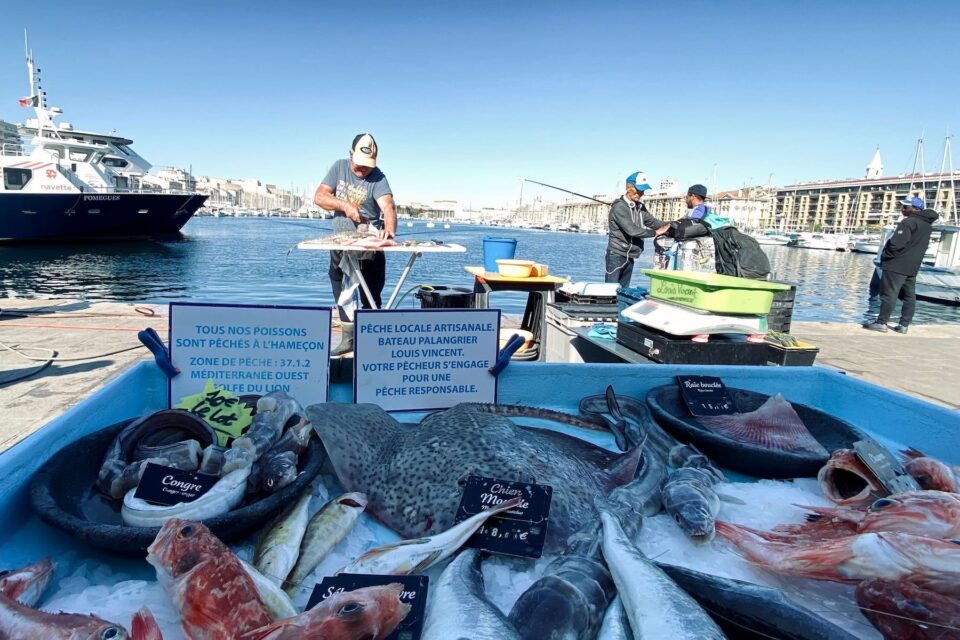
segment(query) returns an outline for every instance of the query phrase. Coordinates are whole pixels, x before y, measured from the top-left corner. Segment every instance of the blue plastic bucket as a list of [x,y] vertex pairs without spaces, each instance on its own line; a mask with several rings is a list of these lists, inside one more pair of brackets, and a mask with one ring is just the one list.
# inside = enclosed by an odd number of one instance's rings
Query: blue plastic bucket
[[495,260],[502,259],[511,259],[515,258],[517,239],[505,238],[483,237],[483,252],[484,268],[486,272],[494,273],[498,272],[498,266]]

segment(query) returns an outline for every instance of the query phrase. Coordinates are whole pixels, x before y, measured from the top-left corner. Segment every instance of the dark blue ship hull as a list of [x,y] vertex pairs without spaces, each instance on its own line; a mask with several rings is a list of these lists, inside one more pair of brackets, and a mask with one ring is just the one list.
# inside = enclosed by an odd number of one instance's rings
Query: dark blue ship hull
[[11,243],[58,241],[117,240],[175,236],[206,200],[208,196],[195,194],[143,193],[88,194],[79,193],[57,194],[0,192],[0,242]]

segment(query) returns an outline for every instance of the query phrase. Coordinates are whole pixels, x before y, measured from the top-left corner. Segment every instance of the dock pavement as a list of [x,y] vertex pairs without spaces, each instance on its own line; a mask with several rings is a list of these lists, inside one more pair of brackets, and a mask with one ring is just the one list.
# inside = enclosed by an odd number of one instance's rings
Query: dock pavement
[[[69,300],[0,299],[0,405],[3,409],[3,419],[0,423],[0,451],[4,450],[91,395],[132,365],[153,355],[137,341],[136,332],[151,326],[165,339],[167,327],[167,306]],[[949,408],[960,409],[960,325],[931,325],[911,327],[909,335],[870,333],[852,324],[794,322],[792,334],[821,348],[817,364],[836,368],[863,379]],[[28,360],[1,346],[8,345],[37,360]],[[52,348],[58,359],[41,368]]]

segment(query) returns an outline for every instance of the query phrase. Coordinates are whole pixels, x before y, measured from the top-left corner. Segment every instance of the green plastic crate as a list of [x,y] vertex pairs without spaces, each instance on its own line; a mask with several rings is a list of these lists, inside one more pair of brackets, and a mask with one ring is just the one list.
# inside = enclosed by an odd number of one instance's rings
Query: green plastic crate
[[678,304],[710,312],[732,314],[769,314],[775,291],[789,290],[789,285],[766,281],[748,279],[718,274],[666,270],[642,269],[650,279],[650,296]]

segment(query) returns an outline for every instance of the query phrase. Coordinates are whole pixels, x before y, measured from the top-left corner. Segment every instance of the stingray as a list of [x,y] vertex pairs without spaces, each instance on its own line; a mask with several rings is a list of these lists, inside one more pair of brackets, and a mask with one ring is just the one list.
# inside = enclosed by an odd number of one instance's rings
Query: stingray
[[513,482],[549,484],[553,490],[545,547],[546,552],[561,550],[567,538],[596,516],[592,500],[633,479],[642,456],[640,446],[621,455],[564,434],[515,424],[507,418],[464,405],[427,416],[419,425],[404,425],[374,404],[325,403],[309,406],[305,413],[322,441],[339,480],[346,490],[364,492],[369,498],[367,511],[405,539],[437,534],[453,525],[466,477],[474,474]]
[[700,422],[714,432],[739,442],[754,445],[768,449],[789,452],[806,452],[826,456],[830,454],[811,434],[789,402],[785,400],[780,393],[768,399],[765,403],[753,412],[716,416],[698,417]]

